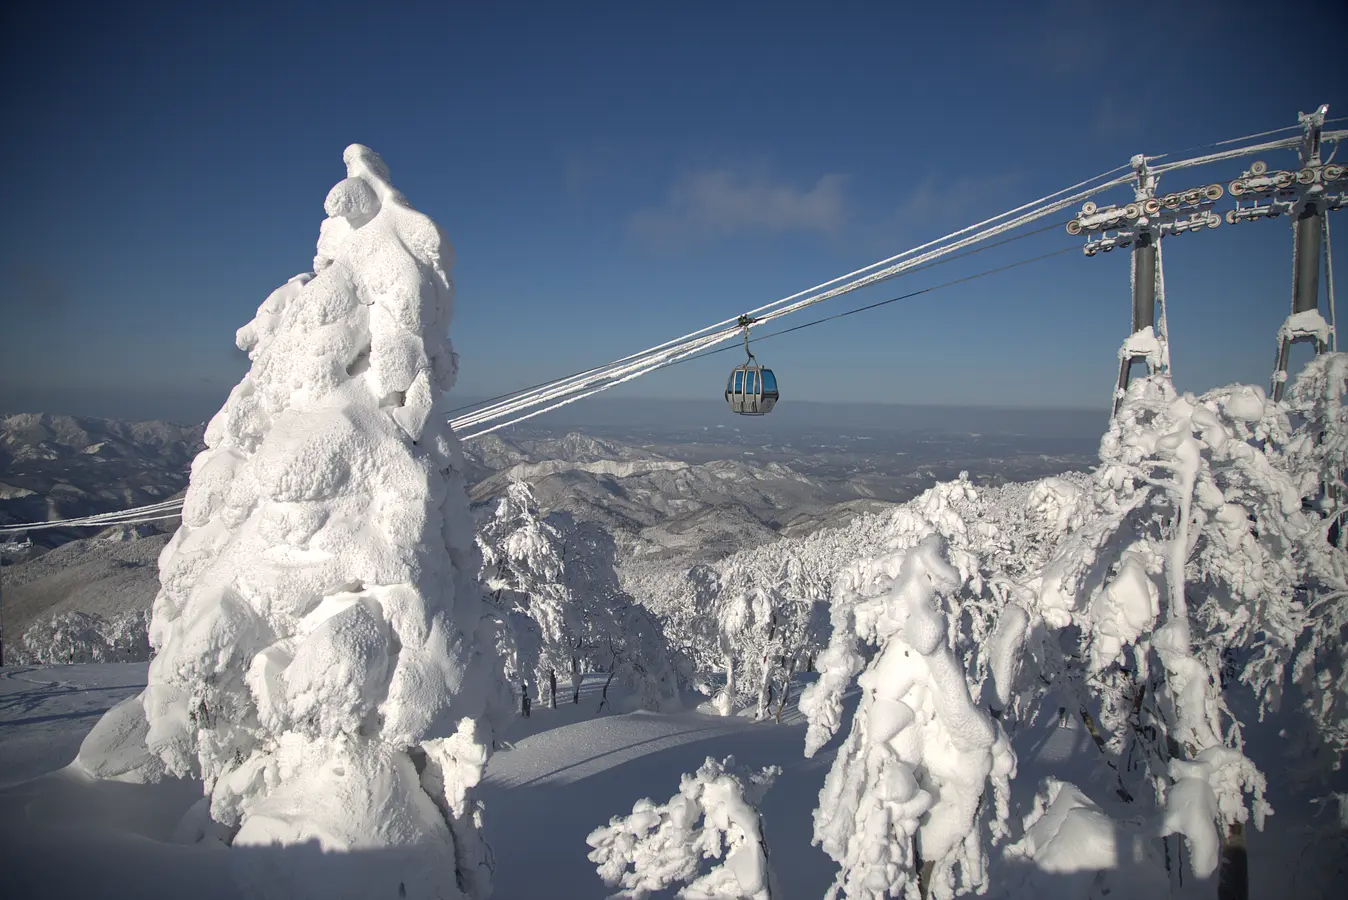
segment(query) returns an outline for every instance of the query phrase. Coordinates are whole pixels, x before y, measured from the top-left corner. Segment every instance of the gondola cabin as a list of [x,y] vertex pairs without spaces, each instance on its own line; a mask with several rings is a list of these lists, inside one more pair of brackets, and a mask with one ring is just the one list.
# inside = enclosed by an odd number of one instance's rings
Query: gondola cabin
[[742,415],[764,415],[770,412],[779,398],[777,383],[772,370],[754,363],[747,363],[734,369],[729,378],[725,392],[725,397],[732,412]]

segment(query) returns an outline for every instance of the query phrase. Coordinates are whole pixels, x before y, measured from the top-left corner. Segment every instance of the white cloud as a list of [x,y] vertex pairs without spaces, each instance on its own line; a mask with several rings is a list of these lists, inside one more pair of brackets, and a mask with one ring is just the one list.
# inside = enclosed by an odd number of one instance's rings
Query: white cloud
[[845,195],[846,175],[824,174],[808,189],[773,181],[761,173],[717,169],[690,173],[679,178],[671,188],[664,206],[634,213],[628,223],[629,234],[653,244],[671,245],[748,233],[779,233],[791,231],[811,231],[834,235],[841,229],[847,214]]
[[1016,173],[984,174],[978,177],[964,176],[942,179],[930,174],[918,181],[908,195],[896,207],[891,219],[893,225],[883,230],[926,239],[933,238],[946,230],[978,221],[997,211],[1011,191],[1022,179]]
[[1121,100],[1116,95],[1105,95],[1096,102],[1095,113],[1091,128],[1092,134],[1099,141],[1107,143],[1136,138],[1144,132],[1143,104]]

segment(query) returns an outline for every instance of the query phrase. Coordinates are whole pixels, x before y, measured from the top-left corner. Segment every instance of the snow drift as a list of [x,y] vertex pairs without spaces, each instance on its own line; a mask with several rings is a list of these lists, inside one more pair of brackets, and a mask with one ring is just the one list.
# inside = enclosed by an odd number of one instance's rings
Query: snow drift
[[[500,681],[477,585],[479,567],[458,447],[440,401],[454,383],[458,363],[446,334],[452,311],[451,246],[440,230],[390,185],[383,161],[365,146],[351,145],[344,154],[348,176],[328,193],[313,269],[273,291],[236,339],[253,364],[206,430],[205,449],[194,461],[180,529],[160,557],[161,588],[153,607],[150,640],[156,651],[143,697],[148,746],[173,775],[201,777],[207,794],[179,828],[182,838],[269,849],[236,856],[235,872],[245,890],[260,896],[481,897],[489,891],[488,853],[479,836],[480,811],[470,797],[490,754],[490,713]],[[332,853],[379,850],[379,864],[356,871]],[[322,853],[283,852],[306,843]]]

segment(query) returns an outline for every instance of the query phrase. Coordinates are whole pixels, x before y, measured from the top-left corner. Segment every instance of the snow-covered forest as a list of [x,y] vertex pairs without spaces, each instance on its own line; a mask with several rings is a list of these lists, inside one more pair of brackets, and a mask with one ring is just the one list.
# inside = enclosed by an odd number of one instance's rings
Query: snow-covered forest
[[[463,454],[445,415],[456,377],[450,240],[397,190],[378,155],[355,144],[344,155],[348,175],[328,193],[313,268],[275,290],[236,336],[252,367],[204,432],[177,530],[162,552],[152,616],[65,613],[33,625],[20,651],[26,664],[150,662],[144,684],[94,724],[69,769],[0,791],[9,845],[32,854],[19,882],[43,878],[35,860],[121,858],[108,877],[199,883],[205,896],[451,898],[524,897],[840,898],[1250,896],[1250,886],[1288,885],[1289,896],[1328,896],[1344,877],[1348,806],[1341,765],[1348,746],[1348,552],[1342,527],[1348,458],[1348,354],[1323,353],[1305,366],[1278,403],[1247,384],[1181,394],[1164,373],[1133,381],[1102,439],[1094,470],[987,488],[960,476],[892,509],[686,567],[624,556],[603,526],[542,507],[525,479],[471,510]],[[540,780],[551,788],[549,819],[526,815],[523,797]],[[39,686],[62,670],[32,667],[11,676]],[[686,743],[678,769],[654,754]],[[609,776],[623,762],[640,784]],[[130,809],[122,831],[110,799]]]

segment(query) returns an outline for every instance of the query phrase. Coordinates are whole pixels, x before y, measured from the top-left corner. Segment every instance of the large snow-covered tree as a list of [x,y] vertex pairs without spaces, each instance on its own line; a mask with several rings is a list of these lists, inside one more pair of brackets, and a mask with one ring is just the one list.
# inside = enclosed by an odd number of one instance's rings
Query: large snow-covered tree
[[775,702],[778,715],[789,698],[793,676],[809,668],[815,655],[826,644],[828,624],[827,604],[818,598],[798,598],[785,595],[780,588],[756,586],[739,578],[740,573],[732,571],[723,576],[720,595],[712,608],[717,624],[725,671],[725,684],[715,703],[723,715],[752,704],[757,719],[768,717]]
[[987,637],[1006,593],[996,590],[970,539],[995,540],[995,529],[970,530],[957,509],[973,502],[976,492],[964,479],[934,487],[890,518],[889,550],[840,571],[833,589],[831,640],[818,660],[819,680],[805,690],[799,705],[809,720],[805,751],[812,756],[839,730],[843,719],[843,695],[853,680],[864,690],[849,732],[826,779],[815,816],[815,840],[841,866],[829,897],[869,898],[918,896],[945,897],[986,886],[987,862],[984,828],[997,838],[1007,833],[1009,780],[1015,772],[1015,758],[1001,724],[977,705],[978,659],[971,644]]
[[[173,773],[201,777],[208,797],[191,815],[196,837],[210,834],[248,852],[235,857],[240,879],[259,896],[482,897],[489,891],[489,854],[480,836],[480,809],[471,796],[488,759],[499,676],[478,584],[479,568],[458,443],[448,427],[443,397],[456,380],[457,360],[447,336],[452,309],[451,246],[435,223],[409,206],[377,154],[354,144],[343,154],[348,175],[328,193],[313,269],[273,292],[236,338],[253,365],[205,431],[206,449],[194,461],[180,528],[160,558],[161,590],[154,603],[150,639],[157,651],[144,695],[149,745]],[[288,853],[286,848],[311,842],[325,853]]]
[[[1163,375],[1133,383],[1101,443],[1101,464],[1083,490],[1038,491],[1032,497],[1048,561],[1014,598],[1004,619],[1023,623],[1005,642],[1012,689],[1006,691],[1009,722],[1032,719],[1046,701],[1082,717],[1117,794],[1152,835],[1182,834],[1187,867],[1203,878],[1222,868],[1224,882],[1238,883],[1244,825],[1272,812],[1264,797],[1265,776],[1245,754],[1245,731],[1291,693],[1298,694],[1309,728],[1299,729],[1314,757],[1336,768],[1344,750],[1343,636],[1348,614],[1348,554],[1333,541],[1342,507],[1337,487],[1343,469],[1341,397],[1348,372],[1342,357],[1330,353],[1309,364],[1283,404],[1270,403],[1259,388],[1235,385],[1195,395],[1179,394]],[[1241,689],[1250,691],[1254,713],[1239,713],[1252,705],[1232,700]],[[1175,858],[1165,862],[1178,875]]]

